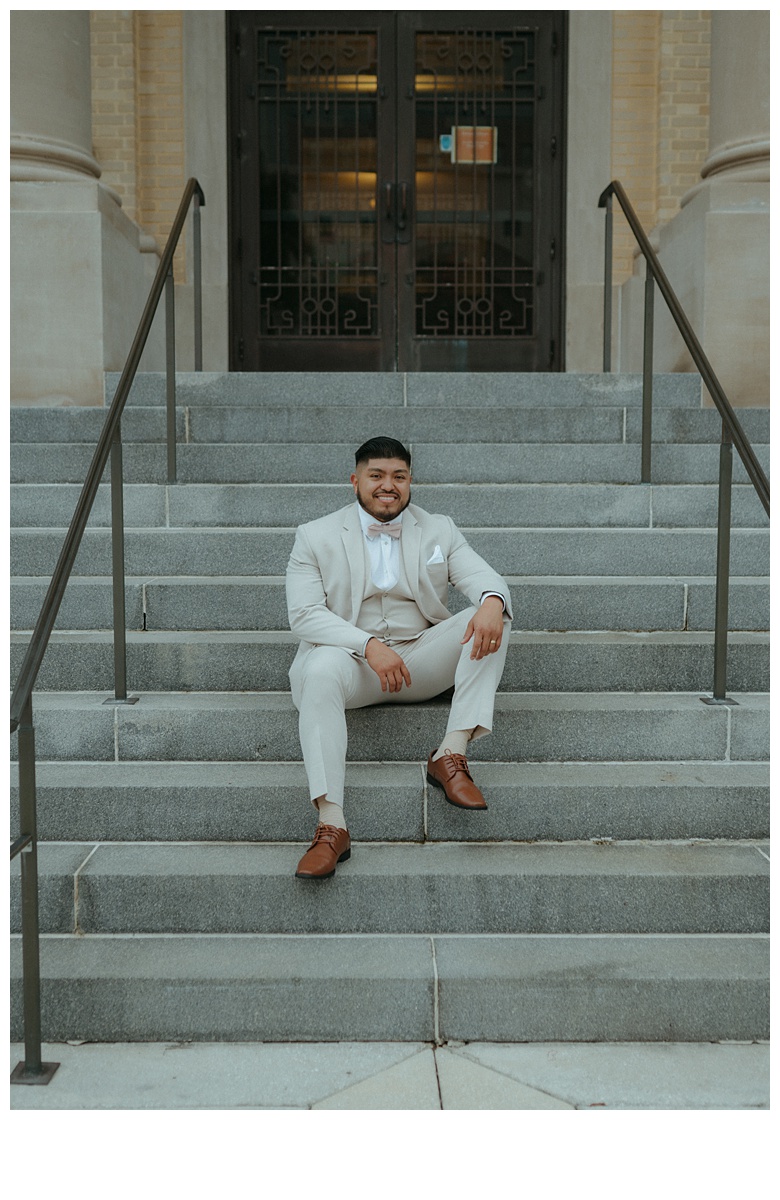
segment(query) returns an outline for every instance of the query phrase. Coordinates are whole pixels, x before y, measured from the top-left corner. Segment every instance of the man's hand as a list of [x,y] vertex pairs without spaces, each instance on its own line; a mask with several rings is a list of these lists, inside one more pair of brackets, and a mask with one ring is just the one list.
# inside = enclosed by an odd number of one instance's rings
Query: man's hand
[[397,692],[401,690],[405,681],[407,687],[411,687],[411,676],[403,659],[391,648],[375,638],[371,638],[367,644],[365,651],[365,657],[369,665],[380,678],[382,691]]
[[503,628],[503,602],[498,596],[487,596],[469,622],[461,644],[466,644],[472,637],[474,638],[470,659],[479,659],[498,650],[502,642]]

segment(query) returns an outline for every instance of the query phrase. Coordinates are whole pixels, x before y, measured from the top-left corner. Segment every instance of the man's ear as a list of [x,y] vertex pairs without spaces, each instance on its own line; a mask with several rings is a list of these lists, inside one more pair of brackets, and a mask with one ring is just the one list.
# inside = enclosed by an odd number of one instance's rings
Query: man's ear
[[353,486],[353,490],[357,493],[357,488],[358,478],[356,474],[352,473],[350,477],[350,482]]

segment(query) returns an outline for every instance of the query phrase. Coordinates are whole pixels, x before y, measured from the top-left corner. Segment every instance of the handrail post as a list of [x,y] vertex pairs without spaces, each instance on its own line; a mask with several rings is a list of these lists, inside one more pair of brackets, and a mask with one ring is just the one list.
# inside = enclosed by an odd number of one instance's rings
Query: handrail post
[[172,263],[165,280],[166,376],[167,437],[167,482],[171,484],[176,482],[176,410],[175,347],[175,309],[173,268]]
[[23,707],[18,728],[19,808],[21,833],[29,836],[30,840],[21,853],[22,958],[23,962],[23,999],[25,1046],[25,1059],[15,1067],[11,1075],[11,1082],[21,1084],[47,1084],[58,1067],[59,1063],[43,1063],[41,1059],[41,1024],[37,841],[35,758],[35,736],[33,722],[32,699],[28,698]]
[[606,197],[605,206],[605,259],[604,282],[604,311],[603,334],[603,370],[606,374],[611,371],[612,315],[612,264],[613,242],[613,199],[611,191]]
[[649,263],[646,259],[645,301],[644,314],[643,377],[642,412],[641,482],[651,483],[652,429],[653,374],[654,305],[654,278]]
[[720,447],[716,581],[713,697],[703,698],[707,704],[736,705],[736,701],[726,696],[729,604],[731,514],[733,459],[733,445],[724,420]]
[[120,420],[111,445],[111,504],[114,649],[115,701],[127,700],[126,665],[126,634],[123,489],[123,461]]
[[194,285],[194,371],[199,372],[203,371],[202,337],[202,270],[200,197],[197,190],[193,197],[193,263]]

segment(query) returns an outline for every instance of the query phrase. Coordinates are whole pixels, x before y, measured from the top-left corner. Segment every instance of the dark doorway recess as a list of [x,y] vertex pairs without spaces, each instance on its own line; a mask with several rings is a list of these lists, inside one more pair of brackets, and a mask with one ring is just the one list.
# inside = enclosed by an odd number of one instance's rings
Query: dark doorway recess
[[231,370],[529,371],[562,370],[566,13],[556,12],[310,12],[228,12],[230,192],[230,324]]

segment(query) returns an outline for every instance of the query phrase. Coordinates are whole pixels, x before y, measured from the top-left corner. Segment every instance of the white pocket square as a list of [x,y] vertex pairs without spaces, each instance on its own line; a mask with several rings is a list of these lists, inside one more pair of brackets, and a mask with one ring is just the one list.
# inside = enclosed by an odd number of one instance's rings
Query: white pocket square
[[433,554],[427,561],[426,565],[431,565],[445,562],[440,546],[436,544]]

